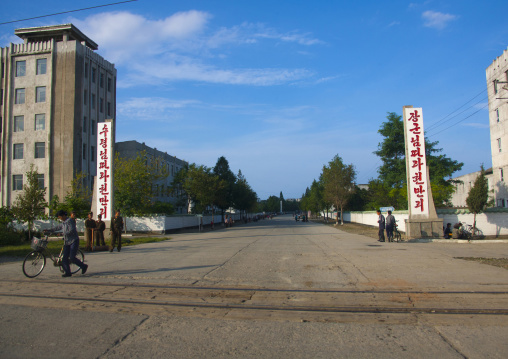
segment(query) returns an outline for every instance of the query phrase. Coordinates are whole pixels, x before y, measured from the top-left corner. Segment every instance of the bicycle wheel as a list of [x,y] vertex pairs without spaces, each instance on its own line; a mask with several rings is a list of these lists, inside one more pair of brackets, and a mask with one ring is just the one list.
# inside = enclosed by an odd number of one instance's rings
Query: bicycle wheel
[[[70,264],[70,268],[71,274],[74,274],[78,272],[81,268],[75,264],[71,262]],[[77,253],[76,254],[76,259],[81,260],[79,261],[84,262],[84,255],[82,251],[78,249]],[[60,268],[63,270],[61,266]]]
[[397,231],[395,234],[395,240],[398,242],[402,241],[401,240],[401,236],[400,232]]
[[46,259],[45,255],[41,252],[37,251],[31,251],[25,258],[23,262],[23,271],[24,275],[30,278],[34,278],[40,274],[44,268],[46,263]]

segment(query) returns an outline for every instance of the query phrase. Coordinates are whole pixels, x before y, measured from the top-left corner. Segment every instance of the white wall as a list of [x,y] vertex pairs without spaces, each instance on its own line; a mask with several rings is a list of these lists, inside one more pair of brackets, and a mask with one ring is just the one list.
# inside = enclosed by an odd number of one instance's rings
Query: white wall
[[[508,235],[508,211],[504,210],[494,211],[495,210],[484,213],[477,214],[476,219],[476,226],[481,229],[484,235],[493,236]],[[438,217],[443,219],[444,227],[448,223],[454,224],[458,222],[473,225],[473,221],[474,215],[467,210],[438,210]],[[377,227],[377,213],[369,210],[364,212],[344,212],[344,221],[364,224]],[[393,214],[397,222],[399,230],[405,232],[405,221],[408,217],[407,211],[394,211]],[[330,212],[329,218],[336,218]],[[382,214],[386,217],[386,212]]]

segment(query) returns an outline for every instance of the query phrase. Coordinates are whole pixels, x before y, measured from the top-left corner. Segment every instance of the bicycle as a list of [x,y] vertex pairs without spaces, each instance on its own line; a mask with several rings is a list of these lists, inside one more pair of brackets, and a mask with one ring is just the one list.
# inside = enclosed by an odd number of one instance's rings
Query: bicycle
[[[55,267],[59,267],[60,271],[64,274],[64,270],[62,266],[62,261],[63,245],[58,256],[54,256],[47,247],[48,242],[49,242],[47,233],[45,239],[41,239],[36,237],[32,237],[31,247],[33,251],[27,254],[23,262],[23,267],[22,267],[24,275],[29,278],[35,278],[42,272],[45,267],[47,257],[52,260]],[[71,274],[77,273],[81,268],[73,263],[69,262]],[[84,263],[84,255],[82,251],[78,249],[75,257]]]
[[399,232],[397,224],[395,222],[394,228],[392,241],[392,243],[394,238],[397,241],[395,242],[400,242],[402,241],[402,237],[400,232]]
[[470,239],[479,238],[483,238],[483,233],[479,228],[475,228],[474,235],[473,232],[473,226],[465,223],[462,223],[462,233],[465,239],[472,240]]

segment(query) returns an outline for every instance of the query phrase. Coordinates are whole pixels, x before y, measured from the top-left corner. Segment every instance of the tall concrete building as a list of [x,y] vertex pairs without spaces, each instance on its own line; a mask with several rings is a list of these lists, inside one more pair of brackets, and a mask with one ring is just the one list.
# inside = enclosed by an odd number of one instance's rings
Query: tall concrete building
[[0,189],[1,206],[10,206],[21,191],[26,179],[25,174],[33,163],[38,170],[40,185],[47,188],[47,200],[57,194],[61,199],[67,194],[70,184],[76,173],[83,172],[87,174],[85,186],[93,187],[93,177],[96,173],[96,133],[97,123],[116,118],[116,68],[97,53],[98,45],[72,24],[16,29],[15,34],[25,41],[21,44],[12,44],[8,47],[0,49],[1,70],[0,97],[1,150]]
[[160,165],[165,167],[165,169],[168,175],[164,178],[157,181],[154,185],[153,192],[155,193],[154,200],[165,203],[172,203],[176,213],[185,214],[188,212],[188,206],[178,203],[178,198],[181,193],[173,193],[171,190],[171,185],[176,174],[183,168],[188,166],[188,162],[182,160],[170,155],[166,152],[159,151],[155,148],[151,148],[144,143],[140,143],[136,141],[132,140],[131,141],[117,142],[115,145],[115,151],[121,158],[130,159],[136,158],[140,153],[145,152],[148,160],[149,161],[159,160]]
[[492,179],[494,188],[496,207],[508,207],[508,188],[506,184],[508,180],[508,81],[508,50],[504,50],[503,54],[493,61],[486,71],[487,84],[489,104],[489,112],[490,134],[492,157]]

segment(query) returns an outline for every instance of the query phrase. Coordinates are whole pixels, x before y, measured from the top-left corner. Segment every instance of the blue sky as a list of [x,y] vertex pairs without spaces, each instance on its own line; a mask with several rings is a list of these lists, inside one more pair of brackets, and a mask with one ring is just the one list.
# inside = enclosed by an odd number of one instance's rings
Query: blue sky
[[[194,1],[139,0],[130,3],[4,25],[0,25],[0,47],[19,40],[13,34],[15,28],[67,23],[72,22],[99,45],[99,53],[114,64],[118,70],[117,95],[117,141],[136,140],[188,161],[213,167],[218,157],[225,156],[235,174],[240,169],[261,199],[283,192],[285,198],[299,197],[336,154],[356,167],[358,184],[376,177],[380,160],[373,154],[382,138],[377,132],[389,111],[401,114],[403,105],[422,107],[427,134],[452,159],[465,163],[459,175],[479,170],[481,164],[491,167],[491,156],[485,70],[508,46],[508,28],[503,16],[508,13],[508,1],[370,1],[242,1],[238,0]],[[96,0],[66,2],[48,0],[43,3],[29,0],[2,4],[0,22],[4,22],[109,3]]]

